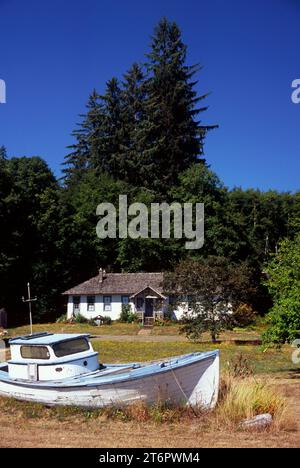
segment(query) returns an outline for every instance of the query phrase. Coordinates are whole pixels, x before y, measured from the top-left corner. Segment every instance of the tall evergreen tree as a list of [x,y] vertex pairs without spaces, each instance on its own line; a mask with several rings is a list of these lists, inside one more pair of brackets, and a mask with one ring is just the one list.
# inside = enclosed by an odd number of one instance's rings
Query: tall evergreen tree
[[142,161],[143,148],[140,141],[140,135],[139,131],[142,123],[145,118],[145,106],[146,92],[144,78],[142,67],[135,62],[124,76],[122,96],[123,102],[122,111],[123,133],[123,143],[121,152],[122,170],[122,174],[120,174],[126,181],[131,183],[136,186],[140,185],[140,165]]
[[204,112],[208,107],[195,108],[197,104],[204,99],[207,95],[198,96],[194,88],[197,82],[191,79],[199,69],[198,65],[190,66],[186,65],[186,45],[182,42],[181,33],[177,25],[163,18],[155,29],[152,39],[151,48],[146,65],[148,71],[146,112],[147,116],[140,130],[139,139],[144,146],[142,168],[142,178],[146,186],[153,187],[159,191],[164,192],[175,183],[180,172],[185,169],[202,156],[205,136],[208,130],[213,127],[202,125],[196,118],[197,114]]
[[1,145],[3,146],[0,146],[0,160],[4,160],[7,159],[7,154],[5,146]]
[[122,117],[122,92],[118,80],[114,77],[106,83],[106,93],[100,97],[103,103],[103,117],[100,122],[98,120],[98,125],[93,136],[91,137],[94,150],[94,167],[110,174],[112,177],[122,179],[122,169],[123,163],[121,159],[121,154],[123,146],[123,141],[124,131]]
[[95,135],[99,133],[97,130],[101,122],[103,112],[100,98],[95,89],[94,89],[89,98],[87,105],[87,110],[86,114],[81,114],[82,122],[78,124],[78,128],[72,132],[72,136],[75,138],[76,142],[68,147],[68,148],[72,150],[65,158],[64,165],[67,166],[63,171],[65,175],[65,184],[71,186],[73,181],[77,182],[95,162],[97,152],[95,148]]

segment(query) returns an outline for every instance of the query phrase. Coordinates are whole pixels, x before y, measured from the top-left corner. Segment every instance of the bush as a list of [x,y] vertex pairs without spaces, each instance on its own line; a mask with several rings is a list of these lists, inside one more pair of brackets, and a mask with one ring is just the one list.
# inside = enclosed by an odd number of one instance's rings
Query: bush
[[137,314],[133,313],[131,307],[129,304],[123,304],[122,306],[122,310],[119,318],[120,322],[128,323],[132,323],[137,321],[138,319]]
[[250,305],[242,303],[240,303],[234,308],[233,315],[234,325],[236,326],[245,327],[251,324],[255,321],[256,315],[256,313]]
[[[286,342],[290,343],[299,337],[300,333],[300,316],[299,312],[300,308],[300,233],[298,233],[293,240],[287,239],[281,242],[277,255],[273,256],[266,268],[267,278],[266,284],[273,300],[273,306],[267,317],[268,329],[263,336],[263,341],[268,344],[273,344],[279,346]],[[295,228],[299,222],[298,228],[300,224],[299,220],[295,220]]]
[[82,314],[78,313],[75,317],[75,322],[78,323],[88,323],[88,319],[83,316]]
[[101,319],[102,324],[105,325],[110,325],[112,324],[112,320],[111,317],[107,316],[102,316]]
[[111,317],[107,316],[102,316],[100,315],[88,320],[89,325],[93,326],[102,325],[110,325],[112,324],[112,320]]

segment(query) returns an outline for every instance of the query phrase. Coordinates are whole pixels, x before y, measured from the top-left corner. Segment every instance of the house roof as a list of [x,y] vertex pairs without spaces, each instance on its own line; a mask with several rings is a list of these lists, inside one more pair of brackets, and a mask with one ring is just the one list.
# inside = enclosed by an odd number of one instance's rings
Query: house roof
[[137,296],[143,292],[144,292],[150,289],[152,291],[157,295],[164,299],[166,299],[166,295],[165,297],[161,292],[150,286],[148,286],[144,288],[140,290],[139,290],[133,294],[132,293],[131,298],[133,298]]
[[63,295],[73,295],[120,294],[127,294],[132,295],[148,287],[152,288],[160,294],[162,293],[163,273],[159,272],[160,273],[108,273],[103,276],[102,283],[100,275],[98,275],[64,292]]

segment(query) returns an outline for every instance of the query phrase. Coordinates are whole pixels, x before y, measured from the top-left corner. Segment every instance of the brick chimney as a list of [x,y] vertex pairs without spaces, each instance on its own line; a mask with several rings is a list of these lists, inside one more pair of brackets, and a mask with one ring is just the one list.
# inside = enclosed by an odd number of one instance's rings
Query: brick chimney
[[106,271],[104,269],[100,268],[99,271],[99,283],[102,283],[106,276]]

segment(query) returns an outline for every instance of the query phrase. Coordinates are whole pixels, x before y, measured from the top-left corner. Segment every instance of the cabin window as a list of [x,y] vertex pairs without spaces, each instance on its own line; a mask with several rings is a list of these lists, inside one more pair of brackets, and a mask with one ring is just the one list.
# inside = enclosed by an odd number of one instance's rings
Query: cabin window
[[143,297],[137,297],[137,310],[141,310],[143,309],[144,301]]
[[104,307],[104,311],[111,311],[111,303],[112,299],[111,296],[105,296],[103,297]]
[[74,313],[79,312],[80,310],[80,296],[73,296],[73,309]]
[[87,311],[95,311],[95,296],[87,296]]
[[71,340],[59,343],[54,344],[53,347],[54,352],[56,356],[57,357],[61,357],[86,351],[90,349],[88,341],[84,338],[79,338],[77,339]]
[[129,303],[129,296],[122,296],[121,298],[123,306],[124,305],[130,304]]
[[21,354],[22,358],[29,359],[48,359],[50,358],[50,354],[48,348],[44,346],[21,346]]

